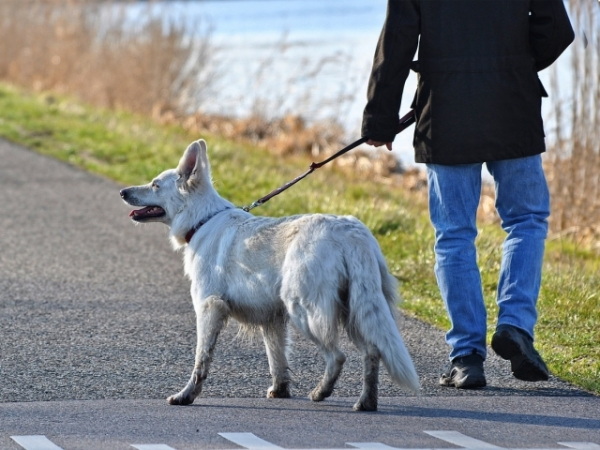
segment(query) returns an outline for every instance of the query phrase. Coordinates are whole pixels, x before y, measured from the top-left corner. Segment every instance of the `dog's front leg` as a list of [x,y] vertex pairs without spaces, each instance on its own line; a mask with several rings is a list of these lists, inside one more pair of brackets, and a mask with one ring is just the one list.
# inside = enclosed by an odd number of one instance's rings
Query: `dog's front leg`
[[203,300],[195,304],[197,319],[197,344],[195,360],[195,366],[190,379],[185,388],[177,394],[172,396],[167,399],[168,403],[174,405],[190,405],[201,392],[202,388],[202,384],[207,377],[214,350],[218,336],[224,325],[229,315],[229,309],[225,302],[218,297],[213,296]]
[[286,355],[287,337],[287,316],[281,315],[275,318],[272,322],[261,327],[269,364],[271,376],[274,384],[267,390],[267,398],[288,398],[291,396],[290,391],[290,379],[288,363]]

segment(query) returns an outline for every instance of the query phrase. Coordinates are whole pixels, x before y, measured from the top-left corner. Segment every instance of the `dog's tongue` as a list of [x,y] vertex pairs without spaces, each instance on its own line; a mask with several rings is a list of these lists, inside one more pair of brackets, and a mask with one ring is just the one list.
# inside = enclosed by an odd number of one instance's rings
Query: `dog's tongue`
[[129,217],[152,215],[152,213],[162,213],[161,209],[155,206],[149,206],[138,210],[134,210],[130,212]]

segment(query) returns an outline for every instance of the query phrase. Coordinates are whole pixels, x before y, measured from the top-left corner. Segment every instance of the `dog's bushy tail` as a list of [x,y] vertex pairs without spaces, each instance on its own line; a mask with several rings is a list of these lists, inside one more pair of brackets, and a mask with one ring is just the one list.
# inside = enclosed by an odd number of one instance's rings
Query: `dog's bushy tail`
[[[394,382],[414,392],[418,392],[420,388],[420,382],[411,358],[397,327],[394,317],[396,306],[400,300],[396,279],[389,273],[386,262],[374,237],[369,235],[367,239],[368,247],[356,246],[346,261],[349,273],[348,302],[349,300],[348,331],[352,340],[368,347],[372,346],[376,348],[380,355],[382,361]],[[374,270],[364,270],[371,266]]]

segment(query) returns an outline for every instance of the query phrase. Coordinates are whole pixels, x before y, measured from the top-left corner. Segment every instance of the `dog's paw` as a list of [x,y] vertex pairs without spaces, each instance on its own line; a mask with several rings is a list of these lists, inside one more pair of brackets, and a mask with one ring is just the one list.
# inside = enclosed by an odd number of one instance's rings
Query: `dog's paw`
[[315,402],[319,402],[324,400],[325,398],[319,389],[314,389],[309,395],[310,400]]
[[290,398],[291,394],[288,386],[286,385],[284,386],[279,386],[277,389],[273,386],[270,387],[267,392],[267,398]]
[[318,387],[313,390],[309,395],[310,400],[314,401],[315,402],[319,402],[324,400],[330,396],[331,396],[332,392],[326,392],[321,389],[319,385]]
[[176,394],[167,398],[167,402],[171,405],[188,405],[193,403],[194,399],[193,397],[183,395],[180,393]]
[[367,401],[360,399],[357,401],[353,407],[354,411],[377,411],[377,401]]

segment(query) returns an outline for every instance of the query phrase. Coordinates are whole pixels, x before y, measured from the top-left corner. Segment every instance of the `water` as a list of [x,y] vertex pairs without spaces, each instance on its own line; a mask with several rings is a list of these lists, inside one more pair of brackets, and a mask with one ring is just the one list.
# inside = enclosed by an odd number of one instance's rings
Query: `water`
[[[360,122],[366,98],[367,83],[375,47],[385,16],[387,1],[382,0],[205,0],[201,1],[169,1],[158,3],[163,17],[178,20],[186,20],[189,26],[205,30],[209,28],[212,43],[216,50],[214,63],[218,73],[212,94],[197,106],[205,112],[229,115],[262,114],[266,117],[288,114],[299,114],[313,121],[322,121],[335,116],[348,130],[348,138],[353,140],[360,137]],[[394,152],[408,163],[412,161],[412,129],[408,129],[394,141]],[[406,94],[401,111],[403,115],[408,109],[416,84],[415,78],[411,75],[405,89]]]

